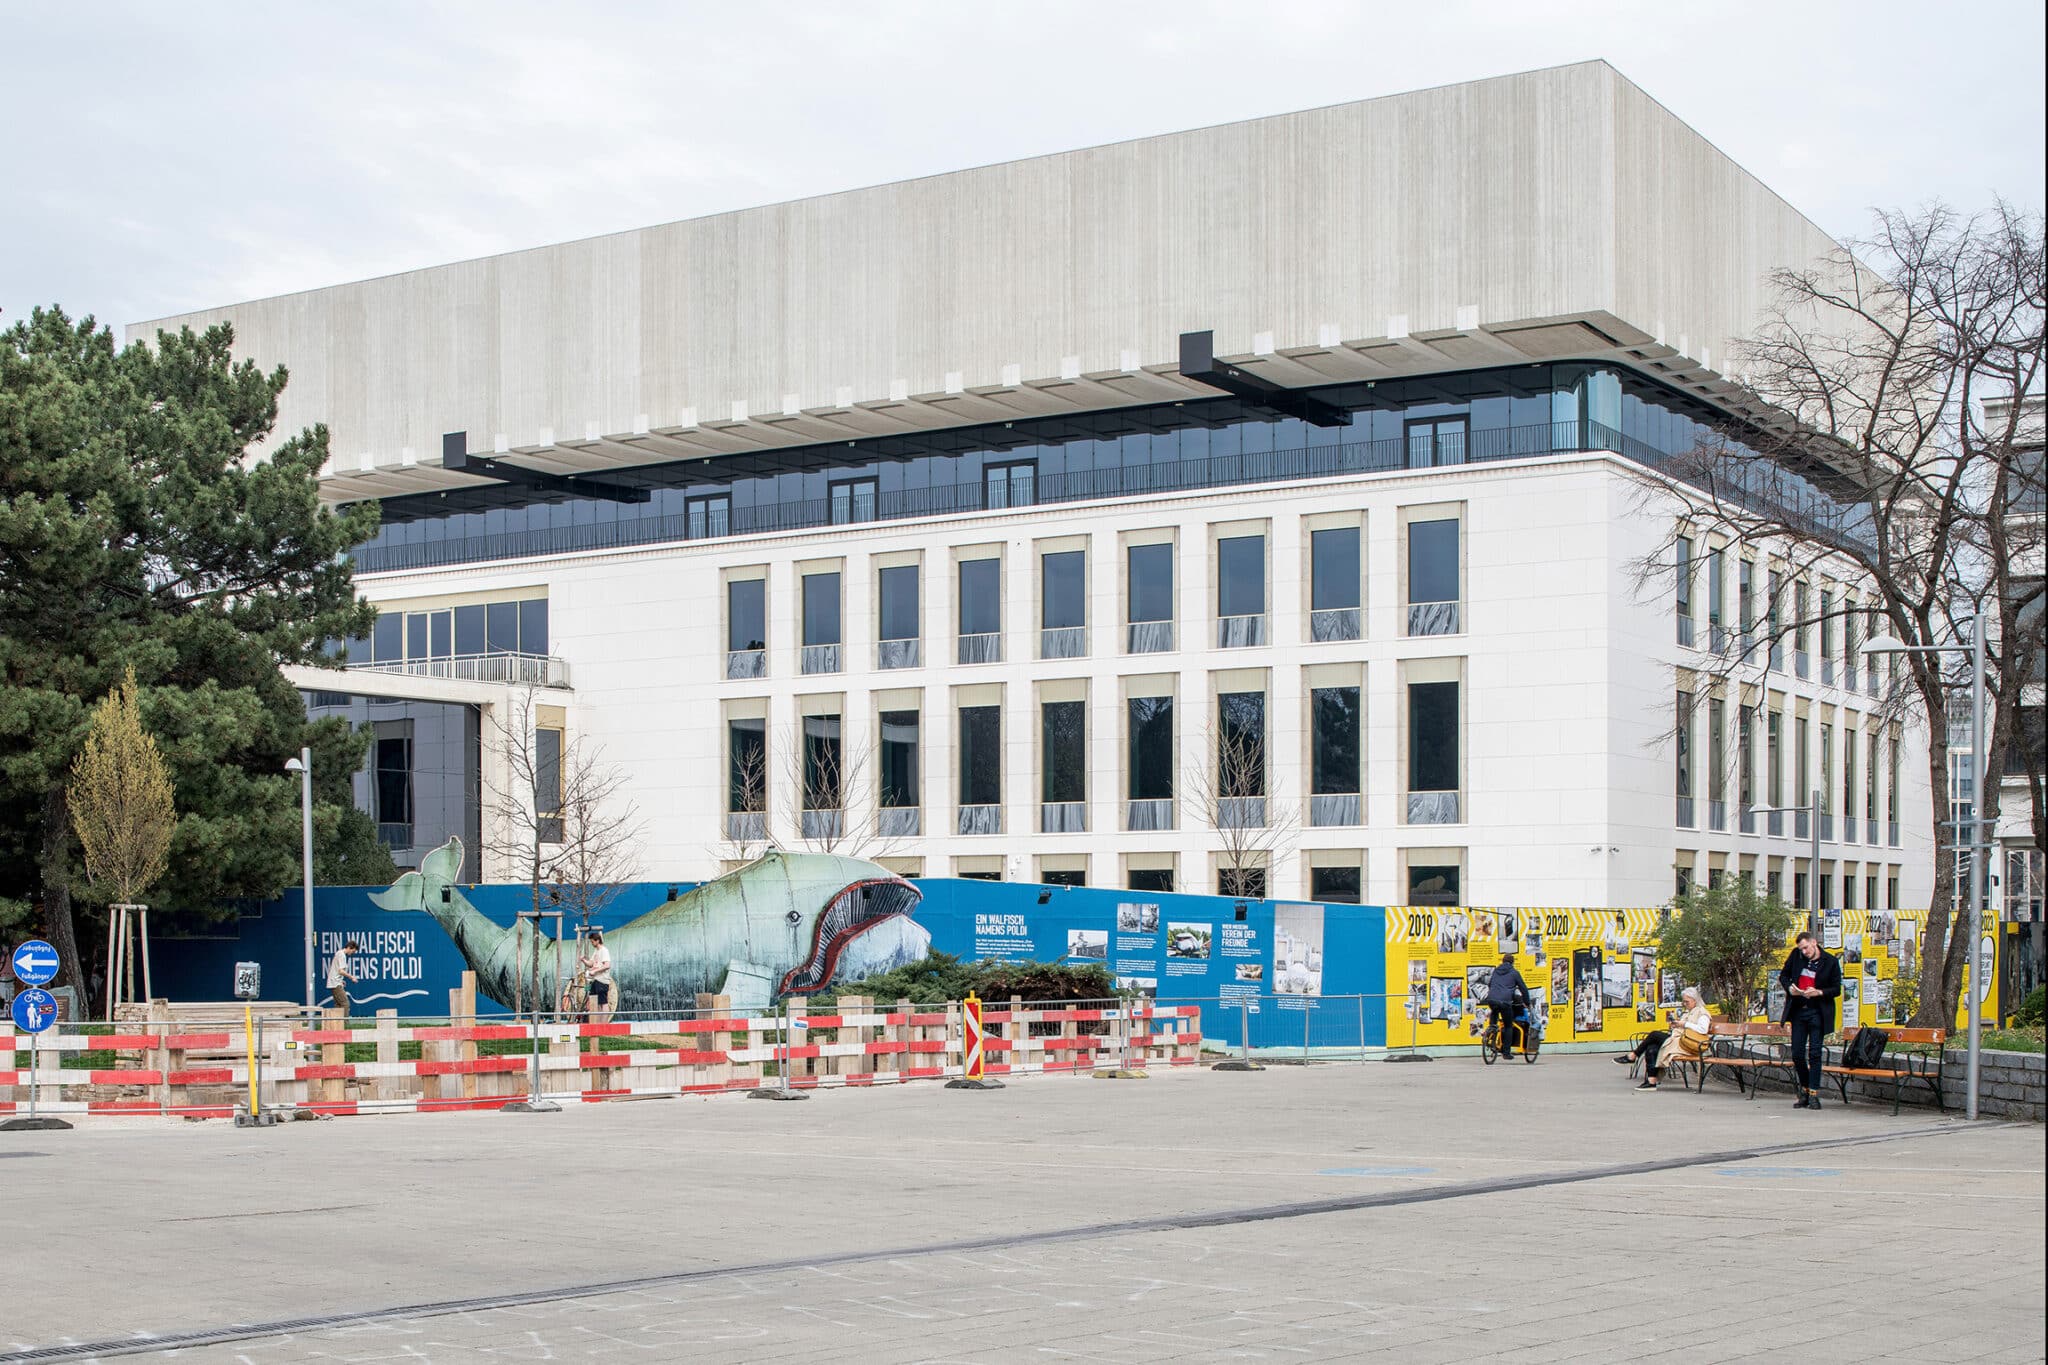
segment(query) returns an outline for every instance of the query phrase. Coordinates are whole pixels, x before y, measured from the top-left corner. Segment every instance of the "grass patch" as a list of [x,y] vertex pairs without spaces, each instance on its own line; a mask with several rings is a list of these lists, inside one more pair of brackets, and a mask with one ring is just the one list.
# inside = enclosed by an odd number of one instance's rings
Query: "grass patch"
[[1985,1030],[1981,1035],[1982,1050],[2021,1053],[2048,1053],[2048,1030],[2038,1024],[2013,1028]]

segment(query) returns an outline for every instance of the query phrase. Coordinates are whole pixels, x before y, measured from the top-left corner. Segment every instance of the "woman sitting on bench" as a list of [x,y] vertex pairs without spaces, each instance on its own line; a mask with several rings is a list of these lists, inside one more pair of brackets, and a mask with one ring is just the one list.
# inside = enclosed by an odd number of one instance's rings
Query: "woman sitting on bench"
[[1615,1058],[1616,1064],[1629,1065],[1640,1059],[1645,1063],[1646,1076],[1636,1089],[1642,1091],[1656,1090],[1661,1070],[1673,1062],[1702,1055],[1712,1020],[1696,987],[1686,987],[1682,993],[1682,1008],[1672,1012],[1671,1028],[1654,1030],[1645,1035],[1632,1050]]

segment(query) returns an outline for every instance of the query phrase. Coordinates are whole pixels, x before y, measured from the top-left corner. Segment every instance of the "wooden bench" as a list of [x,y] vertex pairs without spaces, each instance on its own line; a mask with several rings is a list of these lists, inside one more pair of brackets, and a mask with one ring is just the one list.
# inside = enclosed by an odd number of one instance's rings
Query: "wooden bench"
[[[1892,1044],[1932,1044],[1934,1049],[1932,1056],[1916,1053],[1888,1053],[1879,1066],[1872,1068],[1853,1068],[1837,1064],[1824,1065],[1824,1072],[1835,1079],[1843,1104],[1847,1103],[1847,1085],[1853,1079],[1881,1082],[1890,1081],[1894,1088],[1893,1115],[1898,1114],[1905,1084],[1911,1080],[1922,1080],[1930,1086],[1938,1109],[1946,1109],[1941,1086],[1944,1064],[1945,1029],[1907,1028],[1886,1029]],[[1844,1052],[1862,1030],[1853,1027],[1843,1030],[1841,1036]]]
[[[1710,1071],[1717,1067],[1728,1069],[1735,1079],[1739,1089],[1754,1099],[1758,1088],[1753,1075],[1766,1068],[1792,1071],[1789,1055],[1790,1025],[1780,1023],[1729,1022],[1715,1019],[1709,1025],[1708,1053],[1703,1057],[1675,1059],[1672,1068],[1693,1067],[1698,1075],[1697,1090],[1702,1093]],[[1684,1072],[1680,1071],[1681,1084],[1685,1085]]]

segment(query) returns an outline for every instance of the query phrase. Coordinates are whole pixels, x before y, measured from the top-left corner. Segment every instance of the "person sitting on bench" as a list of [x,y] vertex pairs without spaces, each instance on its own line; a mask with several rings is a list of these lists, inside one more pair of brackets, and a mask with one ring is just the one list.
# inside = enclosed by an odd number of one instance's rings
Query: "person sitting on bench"
[[1642,1091],[1657,1089],[1660,1072],[1666,1066],[1684,1057],[1701,1055],[1701,1049],[1688,1046],[1688,1037],[1703,1038],[1709,1033],[1711,1018],[1696,987],[1688,987],[1683,990],[1681,1008],[1670,1013],[1671,1028],[1653,1030],[1645,1035],[1632,1050],[1614,1058],[1618,1064],[1629,1065],[1639,1059],[1644,1062],[1646,1075],[1636,1089]]

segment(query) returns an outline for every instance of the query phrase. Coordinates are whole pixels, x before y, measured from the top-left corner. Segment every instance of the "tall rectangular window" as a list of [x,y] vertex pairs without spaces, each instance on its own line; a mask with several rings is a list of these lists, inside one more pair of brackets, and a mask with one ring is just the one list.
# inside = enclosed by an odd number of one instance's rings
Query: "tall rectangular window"
[[1077,550],[1042,554],[1041,559],[1041,629],[1077,628],[1086,625],[1085,552]]
[[805,715],[802,720],[803,742],[803,808],[808,811],[836,811],[842,807],[843,759],[842,724],[840,715]]
[[802,578],[802,643],[806,646],[836,645],[842,642],[840,575],[836,570],[805,574]]
[[531,655],[546,655],[549,651],[549,603],[547,598],[530,598],[519,602],[519,635],[521,652]]
[[1035,463],[1026,461],[990,466],[984,470],[984,505],[991,510],[1027,506],[1035,503]]
[[1265,796],[1266,792],[1266,749],[1265,696],[1262,692],[1222,693],[1217,698],[1218,718],[1216,764],[1216,789],[1221,801]]
[[1781,668],[1783,663],[1783,643],[1780,635],[1782,614],[1781,603],[1781,576],[1777,570],[1770,570],[1767,576],[1766,605],[1766,623],[1769,663],[1772,668]]
[[535,731],[534,807],[538,822],[537,838],[543,843],[560,843],[564,836],[562,813],[563,809],[563,731],[553,728],[540,728]]
[[473,656],[485,653],[485,608],[481,604],[455,607],[454,614],[455,640],[455,653],[459,656]]
[[1311,608],[1316,611],[1357,609],[1361,604],[1360,533],[1358,527],[1341,527],[1312,532],[1311,538]]
[[1173,698],[1169,696],[1130,698],[1128,704],[1128,798],[1133,801],[1170,801],[1174,795],[1175,756]]
[[914,565],[883,567],[878,575],[879,615],[880,639],[884,641],[916,640],[920,637],[920,595],[919,568]]
[[1686,536],[1676,538],[1675,555],[1675,569],[1676,585],[1674,609],[1677,622],[1677,642],[1682,645],[1690,645],[1693,641],[1693,540]]
[[1725,646],[1723,631],[1726,619],[1724,612],[1725,577],[1725,551],[1720,547],[1714,547],[1709,550],[1706,563],[1707,585],[1707,607],[1710,641],[1710,647],[1717,651]]
[[[1801,678],[1808,676],[1808,667],[1810,632],[1809,608],[1810,596],[1808,584],[1802,580],[1793,585],[1795,672]],[[1802,801],[1806,797],[1803,792],[1798,795]]]
[[1459,790],[1459,683],[1452,681],[1408,684],[1409,732],[1409,792],[1451,792]]
[[1714,828],[1721,828],[1724,822],[1723,807],[1725,803],[1726,774],[1724,720],[1724,701],[1717,697],[1708,700],[1707,729],[1709,774],[1710,825]]
[[[1833,755],[1833,726],[1823,723],[1819,729],[1820,748],[1819,753],[1819,769],[1816,789],[1820,795],[1820,813],[1824,816],[1832,813],[1832,795],[1830,784],[1834,770]],[[1822,837],[1828,837],[1825,830]]]
[[1411,604],[1454,602],[1459,601],[1459,522],[1455,519],[1412,522],[1408,528],[1408,597]]
[[1854,823],[1857,817],[1857,784],[1856,780],[1857,744],[1856,732],[1853,727],[1845,724],[1843,731],[1843,779],[1841,808],[1845,823],[1844,837],[1853,839],[1855,835]]
[[[385,736],[377,739],[375,761],[376,819],[380,825],[410,825],[413,821],[412,742],[410,736]],[[552,809],[560,808],[558,800]]]
[[1075,701],[1045,702],[1041,707],[1042,801],[1047,804],[1079,803],[1086,800],[1086,743],[1085,702]]
[[384,612],[379,615],[374,623],[371,640],[373,661],[380,663],[401,662],[404,658],[404,619],[402,614]]
[[1744,559],[1738,563],[1738,625],[1745,649],[1749,646],[1754,627],[1754,562]]
[[1754,790],[1754,707],[1737,707],[1738,782],[1737,801],[1746,822],[1748,809],[1756,804]]
[[1360,792],[1362,714],[1360,701],[1361,691],[1358,687],[1317,688],[1311,691],[1311,790],[1314,795],[1352,794]]
[[428,621],[426,613],[408,613],[406,617],[406,656],[408,660],[425,660],[428,656]]
[[1832,659],[1833,624],[1831,619],[1832,613],[1832,593],[1824,588],[1819,594],[1819,618],[1816,624],[1818,632],[1818,655],[1824,662]]
[[1264,614],[1266,604],[1265,571],[1265,541],[1262,535],[1219,538],[1217,545],[1218,573],[1217,613],[1223,617],[1238,617]]
[[1866,733],[1866,768],[1865,817],[1870,827],[1870,837],[1874,843],[1876,836],[1875,826],[1879,818],[1878,794],[1880,759],[1879,736],[1874,726]]
[[963,807],[997,807],[1001,801],[1000,707],[992,705],[962,706],[959,710],[959,804]]
[[959,633],[963,635],[982,635],[999,633],[1001,628],[1000,559],[989,558],[963,561],[959,563]]
[[1173,619],[1173,547],[1170,543],[1130,546],[1127,554],[1129,582],[1128,620],[1134,623],[1169,621]]
[[728,650],[735,652],[765,650],[765,579],[728,580],[727,589]]
[[429,613],[429,655],[435,659],[447,659],[453,654],[452,612],[443,610]]
[[[1889,757],[1886,810],[1888,823],[1895,827],[1899,821],[1900,770],[1902,743],[1899,731],[1895,726],[1889,738]],[[1888,842],[1896,844],[1898,835],[1894,832],[1888,832]]]
[[1774,807],[1784,806],[1782,754],[1781,749],[1781,712],[1771,709],[1766,715],[1767,779],[1765,804]]
[[737,718],[728,721],[728,788],[727,809],[729,813],[760,813],[766,810],[768,779],[765,719],[759,718]]
[[[1802,716],[1795,719],[1795,768],[1797,787],[1793,794],[1794,805],[1807,805],[1811,800],[1812,787],[1811,782],[1810,723],[1808,718]],[[1812,816],[1818,812],[1810,812]]]
[[915,709],[880,712],[880,760],[879,805],[885,809],[913,808],[920,805],[920,715]]
[[830,519],[835,525],[869,521],[876,519],[878,500],[878,481],[873,478],[857,478],[833,483],[829,489]]
[[1675,794],[1677,802],[1677,824],[1688,827],[1694,824],[1694,785],[1692,741],[1694,696],[1691,692],[1682,690],[1676,693],[1675,716]]

